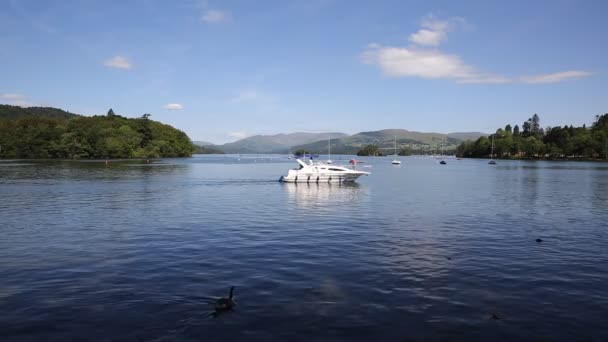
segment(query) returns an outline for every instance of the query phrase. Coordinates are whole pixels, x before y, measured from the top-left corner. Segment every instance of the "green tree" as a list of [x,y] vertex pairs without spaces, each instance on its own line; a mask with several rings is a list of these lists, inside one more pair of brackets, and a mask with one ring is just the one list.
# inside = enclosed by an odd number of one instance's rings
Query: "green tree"
[[383,156],[382,152],[377,145],[371,144],[366,146],[362,149],[357,152],[358,157],[359,156]]
[[142,137],[141,142],[141,146],[142,148],[146,148],[153,138],[152,135],[152,131],[150,127],[150,122],[149,118],[151,115],[147,113],[143,115],[142,116],[140,120],[141,120],[139,131]]
[[513,135],[515,136],[519,136],[520,134],[520,129],[518,125],[515,125],[513,129]]

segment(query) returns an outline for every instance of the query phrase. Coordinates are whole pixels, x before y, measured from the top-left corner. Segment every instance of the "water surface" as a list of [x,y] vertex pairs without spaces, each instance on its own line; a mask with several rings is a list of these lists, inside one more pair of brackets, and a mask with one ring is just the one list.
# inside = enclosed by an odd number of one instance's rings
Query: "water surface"
[[[391,158],[364,158],[363,169],[373,173],[351,185],[323,184],[281,184],[276,180],[295,164],[284,156],[198,156],[188,159],[168,159],[151,162],[74,162],[0,161],[0,337],[1,341],[68,340],[316,341],[487,340],[607,340],[608,332],[608,163],[498,161],[495,167],[482,160],[449,160],[446,166],[431,158],[407,157],[401,166],[390,165]],[[213,308],[203,298],[226,295],[230,286],[236,286],[237,310],[212,319],[205,315]],[[347,163],[346,157],[332,156],[335,162]],[[501,320],[489,319],[494,312]]]

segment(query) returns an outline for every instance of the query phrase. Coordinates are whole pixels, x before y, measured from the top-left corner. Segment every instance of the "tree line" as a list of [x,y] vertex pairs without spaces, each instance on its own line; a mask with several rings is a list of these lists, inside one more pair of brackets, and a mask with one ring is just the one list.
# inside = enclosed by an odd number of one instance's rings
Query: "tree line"
[[558,126],[542,128],[539,116],[535,114],[521,125],[523,127],[507,125],[503,128],[497,129],[495,133],[488,137],[481,137],[475,141],[467,141],[458,146],[456,152],[458,157],[489,158],[492,151],[492,137],[494,141],[494,157],[509,159],[608,159],[608,113],[601,115],[596,115],[595,120],[591,127]]
[[183,132],[171,126],[150,119],[150,114],[145,114],[138,118],[128,118],[115,114],[111,108],[106,115],[88,117],[72,114],[47,116],[43,113],[52,112],[48,107],[41,111],[13,106],[0,105],[0,158],[42,159],[47,158],[77,159],[84,158],[144,158],[167,157],[186,157],[191,156],[195,148],[189,137]]

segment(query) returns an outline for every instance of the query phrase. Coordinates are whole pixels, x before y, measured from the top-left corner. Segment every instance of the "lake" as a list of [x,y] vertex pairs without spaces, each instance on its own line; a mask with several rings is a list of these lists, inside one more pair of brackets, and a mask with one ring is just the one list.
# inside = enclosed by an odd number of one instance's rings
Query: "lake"
[[[608,163],[521,161],[499,161],[497,166],[489,166],[486,160],[447,160],[447,166],[430,157],[404,157],[402,166],[390,165],[391,158],[361,158],[366,163],[356,166],[372,173],[353,184],[281,184],[277,180],[296,164],[285,156],[224,155],[136,162],[0,161],[0,341],[137,340],[168,341],[335,341],[500,340],[608,340]],[[230,286],[235,286],[236,310],[212,318],[209,299],[227,295]],[[349,156],[331,156],[335,163],[347,163]]]

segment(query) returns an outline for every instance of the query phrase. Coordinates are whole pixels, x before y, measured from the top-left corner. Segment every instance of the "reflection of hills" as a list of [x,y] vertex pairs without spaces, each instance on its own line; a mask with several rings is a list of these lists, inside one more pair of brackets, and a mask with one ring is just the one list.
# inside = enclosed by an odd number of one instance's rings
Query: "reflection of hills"
[[358,183],[344,184],[322,184],[312,183],[308,184],[304,183],[283,183],[284,188],[288,194],[290,202],[294,202],[299,208],[315,209],[340,206],[350,205],[358,201],[363,190]]

